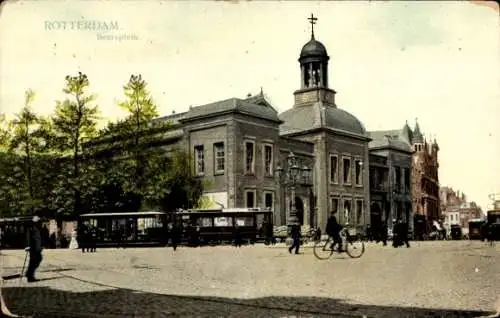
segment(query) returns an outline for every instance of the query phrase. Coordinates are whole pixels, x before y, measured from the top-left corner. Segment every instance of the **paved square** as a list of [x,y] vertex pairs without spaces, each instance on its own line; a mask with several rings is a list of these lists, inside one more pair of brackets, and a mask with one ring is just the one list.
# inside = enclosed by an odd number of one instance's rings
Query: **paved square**
[[[310,247],[303,248],[301,255],[292,255],[282,246],[267,247],[260,245],[237,248],[226,246],[195,248],[180,248],[175,252],[170,248],[99,249],[95,254],[84,254],[76,250],[44,250],[44,261],[37,276],[43,281],[30,284],[16,280],[5,280],[3,292],[10,309],[23,313],[37,313],[37,317],[58,315],[62,317],[289,317],[324,317],[478,317],[494,310],[493,306],[500,292],[500,245],[491,247],[481,242],[459,241],[413,242],[411,249],[386,247],[369,243],[364,256],[359,259],[351,259],[344,255],[335,255],[329,260],[316,260]],[[4,275],[18,271],[24,259],[24,251],[2,251]]]

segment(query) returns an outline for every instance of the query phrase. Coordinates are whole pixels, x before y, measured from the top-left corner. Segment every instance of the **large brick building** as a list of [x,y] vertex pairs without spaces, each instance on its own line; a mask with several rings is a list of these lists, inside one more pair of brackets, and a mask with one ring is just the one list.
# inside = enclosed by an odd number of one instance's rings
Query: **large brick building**
[[[369,221],[369,202],[368,169],[368,146],[369,138],[362,123],[353,115],[338,107],[335,100],[335,91],[329,87],[328,68],[329,57],[325,46],[316,40],[312,31],[311,38],[302,48],[299,59],[300,73],[300,88],[294,92],[295,100],[294,106],[279,115],[275,109],[266,99],[263,93],[242,98],[231,98],[192,108],[185,112],[155,119],[161,121],[172,121],[174,129],[165,134],[166,149],[179,147],[193,154],[195,174],[209,182],[204,195],[211,199],[215,206],[234,207],[271,207],[275,212],[274,221],[276,225],[287,224],[293,199],[297,210],[299,221],[305,225],[318,226],[324,229],[330,211],[337,210],[339,219],[343,223],[346,210],[350,222],[364,228]],[[300,161],[300,167],[312,167],[312,185],[297,184],[295,198],[291,198],[289,189],[277,180],[276,169],[279,164],[286,172],[287,158],[292,151]]]
[[[438,155],[439,147],[435,139],[430,143],[424,138],[417,121],[413,130],[409,126],[407,122],[402,129],[382,131],[373,131],[369,133],[374,142],[377,140],[383,140],[388,138],[393,144],[397,144],[399,149],[398,154],[406,153],[402,156],[400,155],[398,161],[402,162],[400,166],[404,170],[398,174],[401,178],[396,176],[398,169],[393,170],[392,178],[395,178],[396,182],[408,185],[408,180],[411,180],[411,205],[406,201],[403,206],[404,216],[410,209],[414,217],[415,227],[420,226],[421,228],[414,230],[423,231],[427,231],[433,221],[440,221],[440,206],[439,187],[438,168],[439,170]],[[408,165],[407,160],[409,151],[413,151],[412,156],[411,171],[407,171]],[[408,200],[408,196],[404,195],[405,200]],[[405,185],[402,190],[407,191]]]

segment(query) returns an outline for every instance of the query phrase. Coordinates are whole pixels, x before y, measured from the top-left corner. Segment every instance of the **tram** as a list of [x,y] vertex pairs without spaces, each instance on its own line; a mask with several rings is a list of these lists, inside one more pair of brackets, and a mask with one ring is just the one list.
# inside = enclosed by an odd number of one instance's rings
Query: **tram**
[[20,217],[0,218],[0,245],[2,249],[21,249],[25,247],[26,241],[26,236],[27,228],[31,225],[32,217],[26,216],[27,217],[21,216]]
[[111,213],[100,213],[84,214],[80,215],[78,222],[78,227],[84,226],[97,227],[97,239],[96,243],[97,247],[116,246],[119,240],[122,246],[161,246],[166,244],[166,235],[165,230],[166,228],[167,214],[163,212],[116,212]]
[[483,239],[483,235],[482,230],[485,223],[486,222],[482,219],[477,218],[479,219],[473,219],[469,220],[468,224],[469,230],[468,237],[469,235],[469,240],[479,240]]
[[487,212],[487,223],[490,228],[489,229],[489,230],[491,234],[491,238],[496,241],[500,241],[500,194],[494,194],[490,195],[490,200],[491,198],[493,202],[492,206],[492,209]]
[[272,239],[273,233],[273,213],[270,209],[250,208],[230,208],[228,209],[206,210],[195,209],[179,211],[176,213],[177,219],[181,221],[184,235],[192,244],[201,245],[212,245],[228,243],[232,242],[236,228],[242,240],[248,243],[253,244],[257,242],[267,242]]

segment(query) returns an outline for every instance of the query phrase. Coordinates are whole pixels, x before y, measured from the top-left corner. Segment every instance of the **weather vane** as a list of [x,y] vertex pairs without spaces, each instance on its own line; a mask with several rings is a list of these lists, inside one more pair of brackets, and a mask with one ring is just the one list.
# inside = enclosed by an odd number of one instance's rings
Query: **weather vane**
[[316,24],[317,19],[318,21],[317,17],[313,17],[315,16],[311,13],[311,17],[308,18],[309,22],[310,20],[311,28],[311,33],[313,39],[314,37],[314,24]]

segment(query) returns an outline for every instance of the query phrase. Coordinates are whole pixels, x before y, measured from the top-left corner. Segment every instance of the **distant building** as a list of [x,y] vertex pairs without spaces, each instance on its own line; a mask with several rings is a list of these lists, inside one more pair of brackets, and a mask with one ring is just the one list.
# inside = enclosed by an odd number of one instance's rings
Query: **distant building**
[[[412,163],[413,148],[407,143],[389,135],[387,135],[380,139],[374,139],[369,143],[370,159],[370,201],[371,225],[375,227],[383,221],[392,229],[393,221],[399,219],[409,223],[410,231],[413,231],[413,223],[412,200],[411,185]],[[378,137],[375,133],[372,137]]]
[[463,227],[468,227],[469,220],[482,218],[484,217],[482,209],[474,202],[467,202],[467,196],[463,192],[454,190],[450,187],[440,187],[441,210],[444,217],[444,221],[445,225],[457,224]]
[[[398,151],[399,157],[394,165],[403,168],[402,172],[396,176],[398,169],[393,169],[391,173],[391,178],[398,180],[403,180],[402,183],[407,182],[407,176],[411,181],[410,185],[412,203],[410,208],[414,217],[414,222],[417,220],[420,228],[419,231],[428,231],[433,221],[440,221],[440,208],[439,187],[438,168],[439,170],[438,155],[439,147],[435,139],[430,144],[423,136],[417,121],[412,131],[407,122],[402,129],[382,131],[372,131],[368,133],[373,140],[371,144],[375,144],[375,140],[388,144],[388,139],[393,146],[397,144],[400,149]],[[403,167],[408,167],[407,162],[409,149],[413,150],[412,157],[411,171],[406,171]],[[409,196],[402,196],[407,200]]]

